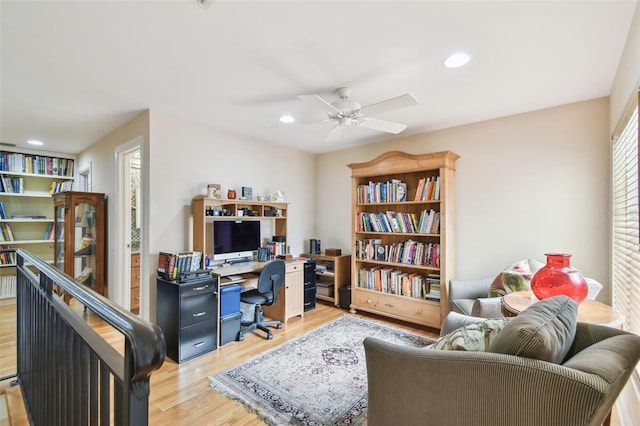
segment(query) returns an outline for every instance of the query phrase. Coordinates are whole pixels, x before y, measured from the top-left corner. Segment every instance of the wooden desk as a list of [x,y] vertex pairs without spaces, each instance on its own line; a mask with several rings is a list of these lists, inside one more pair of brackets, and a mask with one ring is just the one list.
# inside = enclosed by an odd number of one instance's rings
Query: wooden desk
[[[609,306],[603,303],[593,300],[587,299],[579,304],[577,318],[578,321],[592,323],[617,328],[622,328],[624,317]],[[538,301],[531,291],[523,291],[508,294],[502,298],[502,307],[504,315],[510,317],[515,316],[537,301]]]
[[[290,317],[304,316],[304,279],[303,266],[305,262],[301,260],[294,259],[285,261],[285,282],[278,292],[278,299],[275,305],[263,307],[264,315],[272,319],[281,321],[285,325]],[[259,273],[268,262],[248,262],[235,265],[212,268],[212,274],[218,285],[218,294],[220,286],[232,284],[242,284],[245,289],[252,288],[257,288],[257,281]],[[234,276],[237,275],[239,279],[229,279],[229,276]],[[218,304],[218,313],[220,308]]]

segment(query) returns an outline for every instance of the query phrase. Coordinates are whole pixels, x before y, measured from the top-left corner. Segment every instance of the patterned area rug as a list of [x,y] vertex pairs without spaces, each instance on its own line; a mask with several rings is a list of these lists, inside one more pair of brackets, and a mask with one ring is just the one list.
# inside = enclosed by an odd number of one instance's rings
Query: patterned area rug
[[367,386],[366,363],[363,343],[364,337],[371,336],[407,346],[422,347],[432,343],[433,339],[384,324],[351,316],[344,316],[209,378],[211,387],[217,391],[244,404],[247,409],[256,412],[263,421],[270,425],[361,425],[366,423],[367,401]]

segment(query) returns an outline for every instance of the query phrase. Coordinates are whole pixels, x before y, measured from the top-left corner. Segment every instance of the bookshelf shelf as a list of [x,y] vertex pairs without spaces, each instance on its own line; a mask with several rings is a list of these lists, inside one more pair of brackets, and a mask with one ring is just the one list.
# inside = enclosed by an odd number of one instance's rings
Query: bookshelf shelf
[[198,195],[192,198],[193,232],[193,250],[204,253],[200,268],[205,268],[205,255],[211,255],[213,250],[213,222],[220,220],[238,219],[243,220],[261,220],[261,233],[263,240],[275,235],[287,236],[287,217],[288,203],[284,202],[245,200],[237,199],[231,200],[214,198],[210,198],[205,195]]
[[[25,248],[45,261],[52,264],[54,255],[53,241],[42,238],[53,225],[53,200],[50,190],[61,182],[65,182],[67,186],[73,185],[74,165],[74,158],[46,154],[33,150],[14,150],[10,148],[0,151],[0,213],[1,229],[11,229],[12,238],[4,238],[12,241],[0,241],[0,248],[14,249]],[[11,276],[15,280],[15,263],[3,261],[0,283]],[[11,298],[14,294],[4,295]],[[3,294],[0,288],[0,299]]]
[[[453,246],[454,238],[453,190],[454,186],[455,162],[460,156],[449,151],[415,155],[392,150],[368,162],[349,164],[352,171],[352,248],[352,294],[351,313],[361,310],[439,329],[448,311],[447,284],[454,270]],[[402,187],[402,191],[396,192],[397,187]]]

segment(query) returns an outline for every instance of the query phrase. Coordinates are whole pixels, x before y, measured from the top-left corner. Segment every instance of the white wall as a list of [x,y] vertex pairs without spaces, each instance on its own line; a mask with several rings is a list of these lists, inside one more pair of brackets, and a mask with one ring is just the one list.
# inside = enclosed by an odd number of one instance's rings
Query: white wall
[[[116,147],[129,142],[136,138],[140,138],[146,148],[149,138],[149,111],[144,111],[124,125],[110,133],[88,149],[77,155],[76,171],[91,167],[92,173],[92,191],[107,194],[107,215],[108,221],[107,225],[108,263],[106,267],[108,292],[108,297],[119,304],[123,304],[124,290],[119,284],[119,273],[122,269],[120,262],[121,252],[117,244],[116,236],[119,231],[120,224],[117,220],[117,213],[116,172],[117,168],[116,159]],[[141,298],[144,298],[148,287],[141,288]],[[144,154],[144,147],[142,162],[143,166],[148,161]],[[151,262],[148,255],[142,262]]]
[[612,133],[620,121],[631,98],[636,98],[640,87],[640,0],[636,1],[636,8],[624,49],[612,87],[610,95],[610,128]]
[[118,229],[115,220],[115,149],[141,135],[146,142],[143,151],[142,166],[146,181],[143,190],[146,205],[143,223],[148,227],[142,242],[146,275],[141,276],[142,316],[155,322],[155,269],[159,250],[192,250],[192,233],[191,200],[193,196],[205,193],[207,183],[221,183],[225,197],[227,188],[233,187],[239,191],[242,186],[252,186],[254,195],[273,193],[277,189],[282,189],[290,205],[288,211],[288,240],[293,254],[303,252],[303,241],[313,235],[315,210],[313,194],[315,170],[315,157],[310,154],[231,134],[190,122],[156,111],[148,111],[109,135],[78,156],[79,169],[91,162],[94,175],[94,191],[107,193],[110,198],[109,207],[109,274],[110,298],[122,304],[122,292],[116,285],[119,255],[112,230]]
[[456,163],[456,220],[455,277],[460,279],[492,276],[517,260],[532,257],[545,261],[544,252],[565,252],[573,255],[572,264],[587,276],[594,278],[606,285],[600,298],[608,301],[609,177],[608,98],[602,98],[583,102],[501,118],[419,135],[395,139],[377,144],[323,154],[318,157],[317,230],[324,247],[341,247],[344,252],[350,252],[350,174],[349,163],[367,161],[386,151],[398,150],[416,154],[446,150],[451,150],[462,156]]

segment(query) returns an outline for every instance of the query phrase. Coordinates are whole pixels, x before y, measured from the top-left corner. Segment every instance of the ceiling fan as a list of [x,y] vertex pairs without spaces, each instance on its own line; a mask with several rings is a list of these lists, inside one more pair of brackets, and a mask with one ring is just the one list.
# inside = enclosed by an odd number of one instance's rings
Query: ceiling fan
[[412,94],[406,94],[385,100],[363,107],[359,103],[351,99],[351,88],[341,87],[334,92],[341,99],[332,103],[317,95],[301,95],[297,97],[310,105],[326,112],[328,118],[321,122],[335,122],[334,126],[326,137],[327,142],[346,138],[346,128],[350,126],[358,126],[389,133],[397,134],[406,129],[407,125],[378,119],[369,116],[406,107],[417,105],[418,101]]

